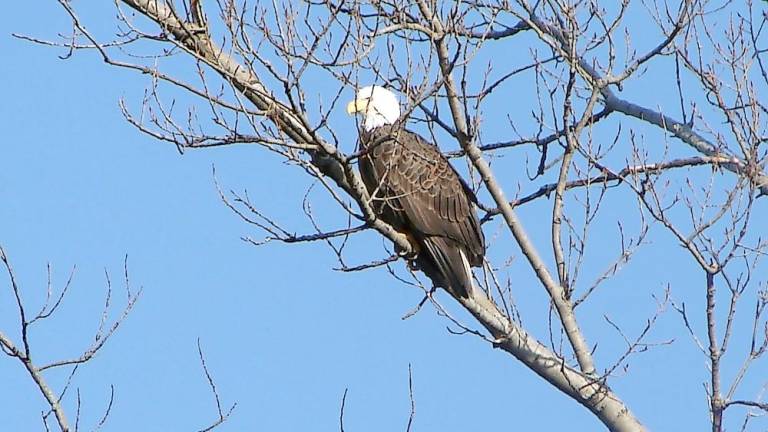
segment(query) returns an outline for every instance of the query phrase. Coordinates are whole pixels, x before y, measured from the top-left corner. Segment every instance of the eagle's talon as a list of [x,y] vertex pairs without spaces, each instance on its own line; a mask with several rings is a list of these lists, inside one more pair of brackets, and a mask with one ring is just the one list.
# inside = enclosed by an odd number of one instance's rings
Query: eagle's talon
[[415,261],[415,257],[412,259],[405,258],[407,259],[407,264],[410,270],[415,271],[420,270],[420,269]]

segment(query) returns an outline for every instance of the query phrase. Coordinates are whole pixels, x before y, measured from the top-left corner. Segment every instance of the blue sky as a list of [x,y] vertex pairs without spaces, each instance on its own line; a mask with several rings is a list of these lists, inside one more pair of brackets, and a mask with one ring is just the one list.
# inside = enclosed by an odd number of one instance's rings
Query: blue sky
[[[215,407],[198,359],[196,342],[199,337],[224,405],[238,403],[233,416],[220,430],[337,430],[341,396],[348,389],[344,429],[376,431],[404,430],[409,414],[408,367],[412,366],[416,407],[415,430],[599,430],[603,427],[587,411],[559,393],[511,357],[470,336],[455,336],[446,331],[447,322],[429,306],[408,320],[400,319],[421,300],[421,292],[398,283],[381,270],[350,274],[331,271],[337,262],[324,244],[250,246],[241,236],[259,236],[223,205],[214,186],[212,167],[224,189],[247,190],[269,213],[297,230],[307,226],[299,205],[310,180],[253,145],[178,153],[174,147],[141,134],[123,120],[117,102],[124,97],[135,109],[148,82],[144,77],[106,67],[94,53],[82,53],[60,61],[61,50],[41,47],[11,37],[12,31],[47,38],[69,30],[68,18],[55,2],[36,2],[36,9],[13,1],[0,18],[0,46],[4,54],[0,75],[4,87],[0,116],[5,134],[0,146],[0,242],[13,262],[25,302],[33,309],[44,300],[46,263],[52,263],[54,285],[61,288],[73,266],[78,266],[71,291],[58,315],[32,330],[33,358],[39,362],[76,356],[92,342],[104,300],[106,269],[114,284],[113,319],[125,301],[121,275],[126,255],[133,290],[143,287],[143,295],[127,320],[96,358],[75,375],[73,386],[81,391],[81,428],[90,429],[100,419],[113,384],[116,400],[104,430],[196,430],[215,420]],[[652,334],[652,342],[676,338],[675,343],[640,354],[631,361],[628,373],[612,382],[612,387],[652,430],[700,430],[708,426],[706,403],[701,384],[707,377],[706,364],[674,313],[667,311]],[[579,309],[588,341],[598,344],[598,363],[606,368],[624,346],[600,317],[608,313],[635,334],[656,306],[651,294],[660,295],[669,283],[693,310],[703,302],[703,277],[680,248],[660,231],[619,279],[603,288],[593,302]],[[3,430],[43,430],[39,417],[45,402],[18,362],[0,357]],[[546,299],[521,258],[516,256],[515,293],[526,324],[540,338],[546,337]],[[18,325],[13,299],[4,277],[0,279],[0,330],[18,341]],[[548,200],[524,208],[519,212],[543,250],[547,245],[547,226],[536,222],[551,211]],[[110,30],[111,6],[80,6],[88,24]],[[590,274],[601,271],[616,245],[597,241]],[[764,360],[751,373],[743,398],[752,398],[768,371]],[[356,263],[383,255],[380,239],[370,235],[358,249],[374,251],[354,259]],[[653,107],[653,97],[631,85],[627,91]],[[726,377],[732,377],[741,354],[726,358]],[[64,371],[47,375],[57,389],[67,377]],[[70,392],[64,405],[74,418],[75,396]],[[348,121],[345,137],[354,137],[354,121]],[[619,210],[625,202],[609,200],[606,205]],[[510,235],[501,230],[499,242],[512,242]],[[766,421],[752,423],[765,431]],[[500,232],[494,224],[485,233]]]

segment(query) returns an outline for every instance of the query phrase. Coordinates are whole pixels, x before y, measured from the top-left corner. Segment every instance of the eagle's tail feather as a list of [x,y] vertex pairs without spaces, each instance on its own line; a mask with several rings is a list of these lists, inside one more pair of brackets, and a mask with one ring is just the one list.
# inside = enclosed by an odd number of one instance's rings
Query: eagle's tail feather
[[445,288],[460,297],[469,298],[472,291],[472,274],[466,254],[462,249],[451,240],[439,237],[427,237],[423,242],[425,249],[417,260],[419,267],[433,282],[437,286]]

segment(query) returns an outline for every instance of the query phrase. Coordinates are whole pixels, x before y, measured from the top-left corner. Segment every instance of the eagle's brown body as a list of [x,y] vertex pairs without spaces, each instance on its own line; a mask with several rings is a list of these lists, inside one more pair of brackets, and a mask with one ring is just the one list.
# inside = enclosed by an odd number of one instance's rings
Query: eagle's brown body
[[436,146],[425,141],[418,135],[407,130],[399,123],[382,126],[361,133],[361,144],[366,151],[360,161],[361,175],[373,200],[373,207],[379,217],[416,241],[418,249],[415,261],[417,265],[437,286],[446,288],[458,296],[468,297],[472,287],[472,274],[470,268],[482,265],[485,248],[483,234],[473,206],[474,195]]

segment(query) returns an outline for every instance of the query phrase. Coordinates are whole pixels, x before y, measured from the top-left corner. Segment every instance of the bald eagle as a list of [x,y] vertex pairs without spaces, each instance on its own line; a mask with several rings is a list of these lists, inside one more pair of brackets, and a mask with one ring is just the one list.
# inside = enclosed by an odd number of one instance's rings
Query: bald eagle
[[372,206],[378,217],[406,235],[415,249],[415,266],[426,274],[436,287],[443,287],[456,296],[468,298],[472,291],[472,267],[482,266],[485,249],[483,233],[473,206],[477,201],[475,195],[436,146],[415,133],[406,129],[404,119],[400,119],[400,105],[394,93],[380,86],[369,86],[360,89],[347,107],[348,114],[362,114],[360,140],[362,155],[359,162],[360,173],[372,200]]

